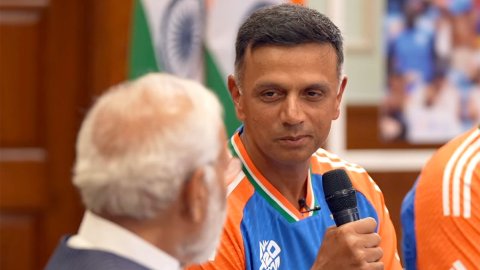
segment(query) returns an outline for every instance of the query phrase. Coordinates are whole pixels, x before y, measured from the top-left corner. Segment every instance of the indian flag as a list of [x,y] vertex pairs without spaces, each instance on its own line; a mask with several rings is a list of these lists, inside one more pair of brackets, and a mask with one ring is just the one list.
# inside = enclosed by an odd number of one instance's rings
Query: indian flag
[[132,39],[130,55],[129,78],[135,78],[149,72],[160,71],[174,74],[181,77],[193,79],[202,82],[204,77],[203,70],[203,38],[205,30],[205,5],[203,0],[134,0],[134,10],[132,30]]
[[247,17],[256,10],[263,7],[288,2],[299,4],[304,4],[302,0],[291,1],[281,0],[134,0],[134,18],[132,30],[132,40],[130,57],[129,78],[135,78],[148,72],[161,71],[196,80],[202,82],[216,93],[223,104],[225,111],[225,122],[229,135],[233,134],[240,124],[236,117],[233,104],[227,88],[227,76],[234,72],[235,42],[238,29]]

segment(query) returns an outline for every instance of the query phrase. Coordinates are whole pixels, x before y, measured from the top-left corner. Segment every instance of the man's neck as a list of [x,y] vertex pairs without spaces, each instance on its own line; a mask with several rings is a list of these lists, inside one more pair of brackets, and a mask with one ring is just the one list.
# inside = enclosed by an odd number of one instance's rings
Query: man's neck
[[267,166],[265,169],[259,168],[260,171],[275,188],[293,205],[299,209],[298,200],[306,197],[307,186],[308,170],[309,164],[307,163],[306,165],[293,167],[289,167],[279,166],[275,168]]
[[183,223],[178,221],[178,216],[171,212],[170,210],[169,213],[162,216],[158,216],[150,219],[140,221],[135,219],[109,216],[102,216],[130,231],[147,242],[174,258],[180,262],[184,259],[180,255],[178,251],[179,242],[183,242],[184,233],[181,232],[184,231],[188,228],[183,227]]
[[288,164],[277,162],[260,155],[256,155],[245,141],[245,138],[240,137],[252,161],[263,176],[287,199],[290,203],[298,208],[298,200],[306,197],[308,173],[310,164],[310,159],[293,164]]

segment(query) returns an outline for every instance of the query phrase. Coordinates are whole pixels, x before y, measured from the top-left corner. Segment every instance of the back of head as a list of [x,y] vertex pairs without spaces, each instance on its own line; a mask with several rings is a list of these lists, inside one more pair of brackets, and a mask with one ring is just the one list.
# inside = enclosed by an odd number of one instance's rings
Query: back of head
[[124,83],[109,90],[97,101],[88,114],[82,125],[77,142],[77,154],[73,182],[80,191],[83,202],[88,209],[100,214],[138,219],[153,218],[177,198],[181,186],[194,170],[215,161],[221,148],[219,141],[219,132],[222,125],[221,106],[214,94],[195,82],[164,74],[149,74],[135,81]]
[[333,24],[329,18],[315,10],[307,7],[291,4],[282,4],[261,9],[253,13],[241,26],[237,35],[236,46],[235,71],[238,77],[240,75],[245,55],[248,48],[252,50],[258,47],[270,45],[285,46],[293,46],[308,43],[330,44],[335,49],[337,56],[337,67],[339,75],[343,61],[343,42],[340,30]]

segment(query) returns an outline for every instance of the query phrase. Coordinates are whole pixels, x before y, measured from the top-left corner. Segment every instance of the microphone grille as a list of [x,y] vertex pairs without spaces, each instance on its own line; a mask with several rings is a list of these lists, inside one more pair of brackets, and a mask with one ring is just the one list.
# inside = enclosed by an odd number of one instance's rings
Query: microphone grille
[[356,195],[351,182],[346,172],[342,169],[337,169],[327,172],[322,175],[322,183],[326,200],[328,205],[331,212],[334,213],[347,209],[355,208],[357,205]]

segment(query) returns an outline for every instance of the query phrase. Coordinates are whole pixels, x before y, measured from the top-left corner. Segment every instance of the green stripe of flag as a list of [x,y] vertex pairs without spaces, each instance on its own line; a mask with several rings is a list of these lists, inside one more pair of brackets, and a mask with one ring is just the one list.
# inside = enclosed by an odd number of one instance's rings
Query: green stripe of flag
[[134,0],[134,17],[133,21],[131,45],[130,50],[130,61],[128,74],[130,79],[136,78],[149,72],[155,72],[161,70],[160,64],[157,65],[152,39],[144,9],[141,0]]
[[228,79],[223,77],[217,67],[211,53],[208,49],[205,49],[205,80],[206,86],[211,89],[216,93],[223,105],[225,112],[225,123],[227,130],[229,136],[232,136],[236,130],[240,125],[239,121],[236,117],[235,109],[225,82]]

